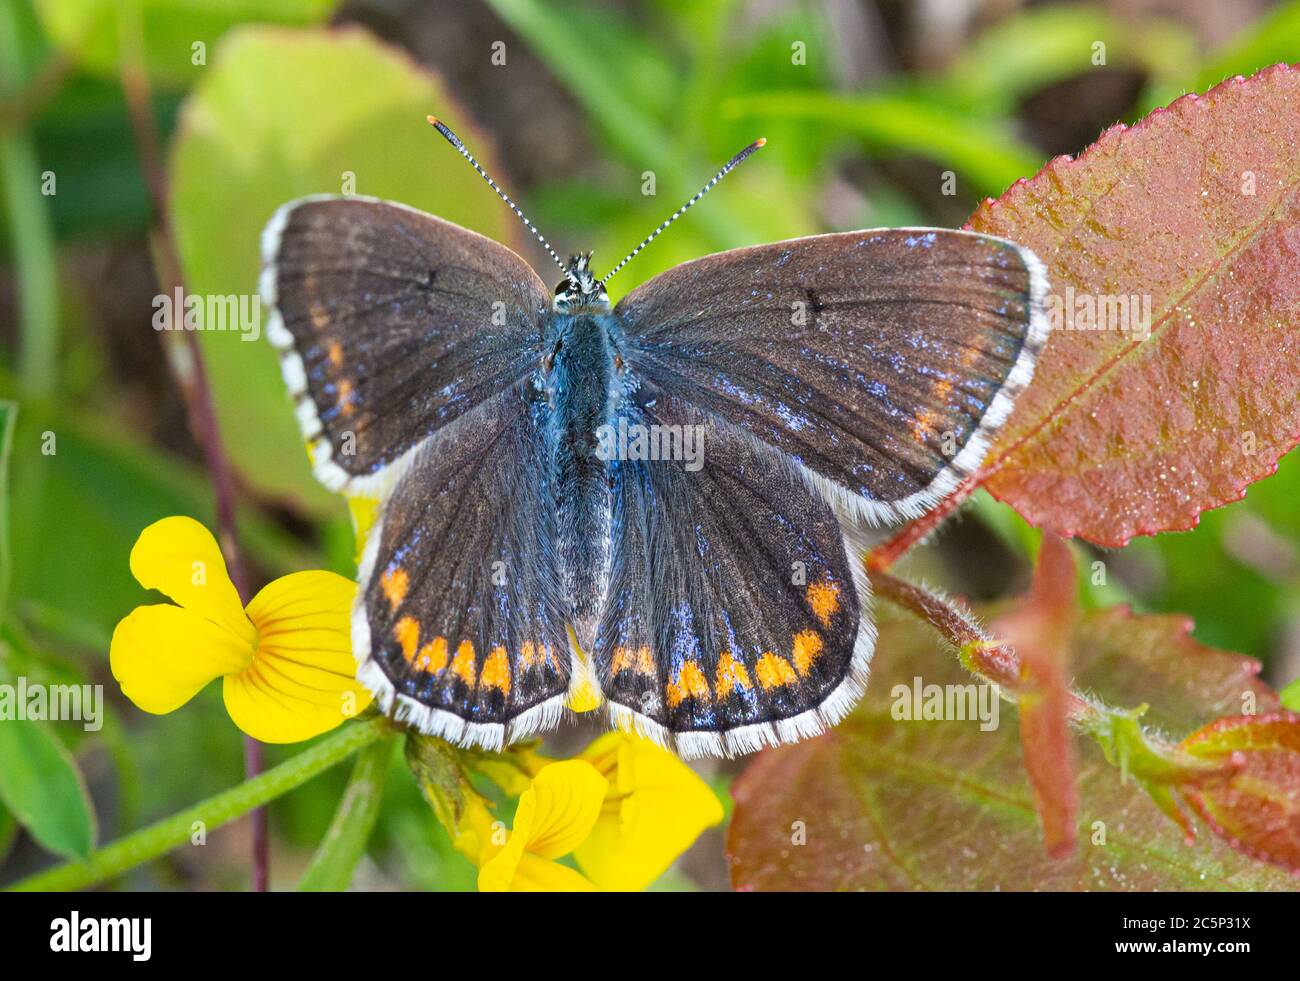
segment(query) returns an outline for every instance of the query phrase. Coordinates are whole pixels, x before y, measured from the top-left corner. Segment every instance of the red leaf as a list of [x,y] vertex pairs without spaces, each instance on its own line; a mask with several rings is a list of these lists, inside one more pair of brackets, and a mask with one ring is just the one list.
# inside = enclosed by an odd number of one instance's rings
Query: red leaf
[[[973,678],[937,650],[932,629],[911,620],[882,622],[871,683],[860,708],[827,736],[760,754],[733,785],[735,812],[727,837],[733,884],[739,889],[1046,890],[1296,889],[1300,879],[1246,857],[1215,836],[1203,834],[1192,845],[1133,779],[1125,781],[1088,737],[1077,736],[1080,841],[1074,855],[1062,861],[1046,856],[1014,720],[1005,715],[991,732],[970,721],[899,721],[891,712],[895,686],[969,684]],[[1253,685],[1253,662],[1199,645],[1183,634],[1184,620],[1171,617],[1147,618],[1112,610],[1085,614],[1072,640],[1070,659],[1079,689],[1123,696],[1132,686],[1151,702],[1153,716],[1168,697],[1176,708],[1160,724],[1176,725],[1183,717],[1213,718],[1227,704],[1239,705],[1242,685]],[[1186,663],[1185,678],[1174,669]],[[1113,675],[1117,690],[1104,684]]]
[[1231,79],[1202,96],[1188,95],[1130,128],[1114,126],[1076,160],[1057,158],[1032,179],[1015,184],[1000,200],[984,202],[969,222],[977,230],[1008,236],[1033,249],[1049,267],[1051,295],[1063,303],[1073,297],[1151,299],[1150,339],[1132,331],[1055,328],[1031,383],[987,459],[985,486],[1033,523],[1108,546],[1123,546],[1133,535],[1194,528],[1200,512],[1242,498],[1247,485],[1274,472],[1278,461],[1300,438],[1300,69],[1277,65],[1248,79]]
[[1068,719],[1071,698],[1065,671],[1065,658],[1074,624],[1078,618],[1076,568],[1069,547],[1055,535],[1045,534],[1031,591],[1018,607],[992,624],[992,633],[1008,641],[1019,655],[1023,683],[1018,696],[1021,747],[1049,855],[1062,859],[1075,848],[1077,815],[1079,804],[1074,753]]
[[1236,767],[1230,776],[1206,782],[1198,787],[1182,789],[1183,795],[1215,832],[1245,854],[1282,865],[1300,874],[1300,715],[1279,712],[1262,716],[1247,716],[1218,720],[1192,734],[1181,744],[1185,750],[1201,758],[1229,760]]

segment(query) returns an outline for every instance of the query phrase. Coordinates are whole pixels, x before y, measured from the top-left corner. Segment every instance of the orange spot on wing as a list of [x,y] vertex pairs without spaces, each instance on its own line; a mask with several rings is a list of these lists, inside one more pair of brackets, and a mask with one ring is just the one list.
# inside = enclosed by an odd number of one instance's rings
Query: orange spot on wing
[[823,626],[829,626],[831,618],[840,608],[839,594],[841,589],[838,584],[828,581],[808,585],[806,592],[806,600],[811,610]]
[[401,646],[403,656],[408,662],[412,660],[419,645],[419,639],[420,629],[419,624],[413,617],[407,616],[397,621],[393,629],[393,637]]
[[557,672],[561,670],[560,665],[556,657],[553,649],[548,645],[543,645],[544,656],[546,662],[551,668]]
[[937,414],[927,408],[922,410],[915,421],[912,431],[912,436],[915,442],[924,442],[929,434],[934,433],[934,424],[938,418]]
[[502,645],[492,649],[482,669],[480,676],[480,682],[484,687],[495,688],[508,696],[510,691],[511,683],[511,675],[506,650]]
[[381,578],[381,586],[390,606],[390,611],[395,611],[400,605],[406,596],[409,586],[409,579],[405,570],[400,567],[396,567],[385,572]]
[[823,650],[824,643],[820,635],[814,631],[808,630],[796,634],[793,639],[793,657],[794,667],[800,676],[807,676],[814,662]]
[[631,670],[644,675],[653,676],[655,672],[654,660],[650,647],[642,645],[634,651],[629,647],[617,647],[611,666],[611,674],[616,674],[625,670]]
[[348,379],[343,379],[338,382],[338,402],[341,414],[346,417],[352,415],[355,407],[354,405],[355,397],[352,383]]
[[[922,442],[936,431],[936,423],[941,421],[942,415],[929,408],[925,408],[919,413],[912,430],[912,435],[915,441]],[[953,390],[953,384],[945,378],[937,383],[930,397],[941,403],[946,400]]]
[[765,690],[797,683],[797,677],[789,662],[782,657],[771,652],[765,652],[755,665],[755,674],[760,684]]
[[417,654],[413,663],[415,668],[421,671],[436,673],[442,671],[446,666],[448,659],[448,646],[444,637],[440,636],[422,647]]
[[475,654],[472,643],[467,640],[461,642],[457,649],[456,655],[451,665],[452,672],[464,681],[469,688],[474,688],[477,681],[475,659]]
[[723,698],[730,694],[737,687],[747,690],[753,686],[744,664],[733,657],[731,653],[724,651],[719,662],[716,675],[716,690],[719,698]]
[[343,352],[340,342],[335,341],[330,343],[327,353],[328,359],[335,368],[341,367],[343,360]]
[[[313,327],[318,331],[323,330],[329,326],[331,318],[328,310],[323,306],[317,302],[312,302],[309,306],[309,314]],[[309,280],[306,287],[309,291],[314,284]]]
[[704,701],[710,700],[711,694],[707,680],[697,664],[693,661],[685,661],[676,680],[669,683],[667,687],[667,702],[670,707],[675,707],[688,698],[694,698]]

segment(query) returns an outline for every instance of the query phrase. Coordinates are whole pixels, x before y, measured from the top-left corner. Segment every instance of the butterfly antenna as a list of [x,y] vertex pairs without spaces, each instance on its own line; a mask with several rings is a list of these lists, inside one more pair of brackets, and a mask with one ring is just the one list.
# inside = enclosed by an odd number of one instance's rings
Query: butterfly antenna
[[600,282],[602,287],[630,261],[669,226],[695,204],[724,177],[766,143],[766,138],[759,138],[732,157],[704,187],[662,223],[609,272]]
[[563,272],[568,273],[567,267],[544,237],[509,196],[492,179],[469,152],[463,143],[447,125],[435,117],[431,115],[426,118],[441,134],[470,164],[474,169],[521,220],[532,233]]

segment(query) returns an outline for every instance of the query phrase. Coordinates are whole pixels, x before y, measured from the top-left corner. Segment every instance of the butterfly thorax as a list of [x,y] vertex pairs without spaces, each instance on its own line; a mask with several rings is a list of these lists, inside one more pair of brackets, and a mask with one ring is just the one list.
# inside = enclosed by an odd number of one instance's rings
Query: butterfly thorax
[[584,649],[591,649],[609,564],[609,526],[610,514],[609,463],[599,454],[601,427],[612,424],[620,363],[615,345],[616,322],[611,314],[584,310],[575,314],[553,313],[549,319],[544,367],[547,398],[551,407],[548,454],[557,491],[558,556],[570,621]]

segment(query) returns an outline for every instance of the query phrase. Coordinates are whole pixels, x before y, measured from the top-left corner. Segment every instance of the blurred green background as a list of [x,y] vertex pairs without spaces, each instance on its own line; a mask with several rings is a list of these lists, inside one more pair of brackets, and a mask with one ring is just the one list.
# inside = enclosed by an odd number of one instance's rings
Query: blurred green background
[[[140,529],[166,514],[191,514],[213,527],[214,499],[175,379],[187,377],[183,348],[151,328],[160,244],[121,76],[145,72],[162,149],[157,177],[188,289],[197,293],[255,293],[260,229],[278,204],[305,193],[350,191],[405,201],[515,246],[550,281],[556,273],[513,217],[424,121],[429,112],[446,119],[562,253],[594,248],[596,269],[607,269],[691,194],[734,152],[761,134],[768,146],[619,275],[614,298],[668,266],[712,251],[824,231],[883,225],[960,225],[983,196],[994,196],[1056,154],[1079,152],[1105,128],[1232,75],[1300,58],[1300,3],[1145,0],[1105,3],[639,0],[587,4],[533,0],[366,0],[0,0],[0,397],[17,404],[0,523],[1,676],[104,683],[111,709],[102,733],[49,724],[50,749],[72,752],[107,840],[241,779],[242,747],[214,686],[180,713],[147,718],[122,699],[108,671],[107,646],[115,622],[148,597],[130,577],[126,557]],[[1300,675],[1300,462],[1294,453],[1244,501],[1205,515],[1198,530],[1142,540],[1103,556],[1110,574],[1094,601],[1190,614],[1202,641],[1259,657],[1274,685]],[[211,332],[200,337],[226,445],[241,485],[240,529],[257,584],[294,569],[328,567],[351,575],[353,543],[346,507],[313,482],[269,344]],[[980,601],[1024,588],[1036,534],[1007,508],[982,495],[910,562],[908,572]],[[469,888],[474,880],[406,776],[394,774],[360,887]],[[327,825],[347,771],[342,767],[273,805],[274,885],[291,886]],[[246,835],[230,830],[132,874],[135,888],[238,888],[246,884]],[[724,888],[721,833],[710,833],[662,881],[665,888]],[[0,805],[0,884],[51,861]],[[552,748],[562,754],[591,735],[566,731]],[[15,749],[0,741],[0,768],[16,766]],[[736,768],[705,768],[721,789]]]

